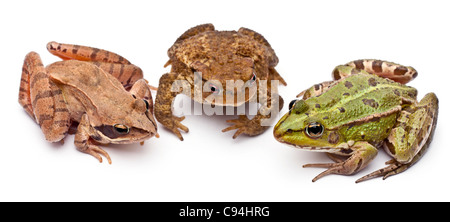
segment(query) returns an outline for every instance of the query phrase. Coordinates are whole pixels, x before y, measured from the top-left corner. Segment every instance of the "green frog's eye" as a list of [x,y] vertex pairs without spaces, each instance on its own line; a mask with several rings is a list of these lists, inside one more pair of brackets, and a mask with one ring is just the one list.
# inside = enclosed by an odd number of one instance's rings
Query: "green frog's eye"
[[120,134],[127,134],[129,133],[129,129],[126,125],[120,124],[116,124],[113,126],[117,133],[118,132]]
[[306,134],[310,137],[313,138],[317,138],[321,136],[322,136],[323,132],[324,132],[324,128],[322,124],[315,122],[309,124],[308,125],[305,129]]
[[288,108],[289,106],[289,109],[290,111],[297,100],[292,100],[289,104]]

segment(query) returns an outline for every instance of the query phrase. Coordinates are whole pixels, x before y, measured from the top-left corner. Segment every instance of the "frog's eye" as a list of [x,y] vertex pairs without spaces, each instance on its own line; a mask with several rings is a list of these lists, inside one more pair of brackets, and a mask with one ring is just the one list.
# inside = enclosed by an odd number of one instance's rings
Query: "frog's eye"
[[212,93],[214,94],[218,94],[220,91],[220,89],[216,86],[214,84],[210,84],[209,86]]
[[253,84],[256,80],[257,76],[256,78],[256,74],[254,71],[253,74],[249,81],[250,81],[250,84]]
[[315,122],[309,124],[308,125],[305,129],[306,134],[310,137],[313,138],[317,138],[321,136],[323,134],[324,128],[322,124]]
[[297,100],[292,100],[289,104],[288,108],[289,108],[290,111]]
[[113,126],[117,133],[118,132],[120,134],[127,134],[129,133],[129,129],[126,125],[120,124],[116,124]]
[[146,106],[146,110],[149,110],[149,106],[150,106],[147,100],[143,99],[143,101],[144,101]]

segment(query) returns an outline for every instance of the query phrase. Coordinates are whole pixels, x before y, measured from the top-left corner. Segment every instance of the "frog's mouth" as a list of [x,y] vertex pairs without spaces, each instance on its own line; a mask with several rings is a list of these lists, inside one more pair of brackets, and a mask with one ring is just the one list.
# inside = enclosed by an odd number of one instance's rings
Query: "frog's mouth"
[[155,136],[155,133],[151,132],[146,135],[139,138],[133,137],[126,138],[128,137],[112,139],[110,142],[113,144],[130,144],[135,143],[142,142],[146,140],[151,138],[151,137]]
[[306,145],[300,145],[294,144],[280,137],[275,137],[277,141],[288,145],[292,147],[299,148],[299,149],[311,151],[316,152],[324,152],[337,154],[347,156],[345,155],[350,155],[352,151],[353,150],[347,148],[349,147],[345,145],[348,143],[346,143],[341,144],[337,147],[327,146],[322,147]]
[[97,130],[98,135],[91,136],[91,138],[98,142],[102,143],[123,144],[128,144],[142,142],[156,135],[156,133],[137,128],[131,128],[125,133],[118,132],[111,127],[112,126],[106,126],[104,125],[99,127],[95,127]]

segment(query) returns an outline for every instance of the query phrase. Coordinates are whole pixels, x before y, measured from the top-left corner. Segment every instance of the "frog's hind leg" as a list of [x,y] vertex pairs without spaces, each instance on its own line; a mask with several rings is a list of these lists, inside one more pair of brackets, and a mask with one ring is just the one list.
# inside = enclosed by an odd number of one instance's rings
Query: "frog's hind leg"
[[51,142],[57,142],[64,138],[67,133],[70,126],[70,115],[63,97],[62,92],[54,83],[50,81],[45,69],[38,54],[34,52],[30,52],[25,58],[22,72],[22,76],[19,94],[19,102],[24,108],[29,115],[33,117],[40,126],[47,140]]
[[82,61],[90,62],[113,76],[119,80],[126,90],[130,89],[133,84],[138,80],[143,78],[143,71],[137,66],[132,64],[128,60],[121,56],[115,53],[105,50],[92,47],[68,44],[64,44],[55,42],[48,42],[47,47],[48,51],[54,55],[58,56],[64,60],[68,60],[72,59]]
[[264,36],[257,32],[247,28],[241,27],[237,32],[250,37],[253,39],[266,47],[268,51],[269,69],[269,76],[271,80],[278,80],[281,84],[286,86],[287,84],[283,78],[281,76],[276,70],[274,67],[278,64],[279,60],[275,52],[267,40],[266,40]]
[[[169,47],[168,53],[167,51],[169,58],[171,58],[175,54],[175,50],[179,47],[184,40],[204,32],[211,31],[215,31],[215,26],[214,28],[213,24],[207,23],[208,24],[204,24],[193,27],[187,30],[179,37],[177,39],[170,49]],[[172,60],[169,59],[164,66],[165,67],[166,67],[172,64]]]
[[407,66],[400,65],[395,63],[381,60],[369,59],[363,59],[361,60],[357,60],[350,62],[345,65],[351,67],[361,70],[363,70],[369,73],[377,75],[381,77],[388,78],[392,80],[400,83],[405,84],[417,77],[418,73],[414,68]]
[[19,92],[19,100],[18,98],[19,103],[32,118],[35,119],[35,118],[32,106],[30,92],[30,74],[32,70],[31,69],[31,64],[36,63],[36,62],[31,60],[36,59],[36,57],[32,54],[36,54],[35,53],[31,53],[27,55],[22,68],[22,72],[20,85]]
[[58,42],[48,42],[47,47],[48,51],[54,55],[59,57],[64,60],[68,60],[72,59],[82,61],[94,61],[110,63],[127,64],[132,64],[128,60],[121,56],[115,53],[109,51],[96,48],[92,47],[78,45],[57,43]]
[[384,145],[385,150],[395,158],[387,162],[388,166],[365,176],[356,181],[359,182],[376,177],[381,176],[385,179],[390,176],[403,172],[420,159],[424,154],[428,148],[433,136],[436,125],[438,113],[438,99],[434,93],[428,93],[419,103],[403,110],[397,120],[397,125],[392,130]]

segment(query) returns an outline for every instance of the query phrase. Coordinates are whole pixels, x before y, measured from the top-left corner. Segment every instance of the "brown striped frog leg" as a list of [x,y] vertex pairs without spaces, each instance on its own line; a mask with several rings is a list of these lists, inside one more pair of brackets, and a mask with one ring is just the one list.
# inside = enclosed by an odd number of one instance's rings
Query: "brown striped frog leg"
[[[106,157],[110,164],[111,160],[107,153],[95,144],[121,144],[141,142],[157,134],[157,127],[153,115],[153,104],[149,84],[143,79],[134,79],[143,76],[139,68],[133,68],[127,71],[126,67],[131,65],[126,59],[114,53],[90,47],[62,44],[51,42],[48,46],[49,51],[65,59],[65,61],[56,62],[44,67],[38,54],[34,52],[29,53],[26,57],[24,62],[19,93],[19,102],[30,116],[39,124],[47,140],[51,142],[56,142],[63,139],[72,125],[78,125],[75,135],[75,145],[78,150],[92,155],[102,162],[100,154]],[[125,87],[132,83],[128,92]],[[108,69],[107,73],[102,67]]]
[[[292,101],[289,105],[289,112],[282,117],[274,128],[274,136],[279,141],[306,150],[325,152],[329,154],[336,163],[307,164],[303,167],[324,167],[329,168],[312,180],[314,181],[328,174],[340,174],[347,175],[356,173],[361,170],[376,156],[377,148],[383,148],[394,158],[387,162],[388,166],[361,178],[357,182],[380,176],[384,178],[402,172],[418,161],[428,148],[433,136],[437,121],[438,111],[438,99],[434,93],[429,93],[418,103],[417,98],[417,90],[404,84],[417,76],[417,72],[413,68],[379,60],[357,60],[342,66],[338,66],[333,72],[334,81],[326,82],[314,86],[303,92],[303,99]],[[341,155],[345,160],[336,157]]]

